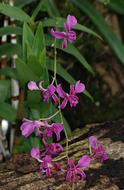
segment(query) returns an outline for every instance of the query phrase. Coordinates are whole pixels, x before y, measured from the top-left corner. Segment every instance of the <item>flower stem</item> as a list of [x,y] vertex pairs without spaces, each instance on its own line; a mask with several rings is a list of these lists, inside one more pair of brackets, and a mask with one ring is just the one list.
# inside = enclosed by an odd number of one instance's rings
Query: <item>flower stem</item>
[[[54,75],[52,83],[54,83],[55,80],[56,85],[57,87],[57,81],[56,77],[57,69],[57,55],[56,44],[56,40],[55,38],[54,47]],[[68,144],[69,141],[66,129],[65,128],[64,126],[64,131],[66,139],[66,155],[67,159],[69,159],[68,154],[69,145]],[[59,115],[60,113],[61,124],[64,124],[61,110],[60,105],[60,97],[59,99]]]
[[56,113],[51,116],[47,118],[41,118],[40,121],[43,121],[50,120],[56,116],[60,111],[58,110]]

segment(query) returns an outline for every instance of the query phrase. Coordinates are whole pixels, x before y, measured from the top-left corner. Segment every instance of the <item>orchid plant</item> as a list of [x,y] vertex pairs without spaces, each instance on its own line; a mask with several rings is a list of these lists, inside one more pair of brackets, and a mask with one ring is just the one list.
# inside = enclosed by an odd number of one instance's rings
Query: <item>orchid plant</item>
[[[73,184],[73,190],[75,185],[78,181],[78,180],[85,179],[86,175],[84,171],[88,166],[89,168],[91,161],[100,157],[102,161],[106,160],[107,156],[105,151],[103,147],[98,141],[96,137],[94,136],[89,137],[89,142],[90,154],[84,155],[80,158],[76,165],[75,160],[69,159],[68,148],[68,143],[69,139],[68,138],[67,133],[63,124],[62,114],[61,112],[68,104],[71,108],[77,106],[79,99],[78,94],[85,92],[85,86],[79,79],[75,85],[71,83],[69,92],[65,92],[62,87],[62,84],[57,84],[56,71],[56,44],[54,44],[55,51],[54,72],[54,76],[52,82],[47,87],[44,87],[44,81],[37,83],[34,81],[29,81],[27,86],[29,90],[34,91],[40,91],[44,102],[47,103],[52,99],[58,109],[59,110],[48,118],[40,118],[39,120],[35,120],[23,119],[22,125],[20,127],[22,135],[27,139],[34,131],[38,139],[40,137],[44,146],[44,151],[34,146],[31,151],[31,156],[39,162],[39,170],[48,177],[54,176],[55,171],[60,171],[66,175],[66,181]],[[63,40],[62,43],[62,48],[67,48],[67,42],[73,43],[76,39],[76,33],[72,30],[75,26],[77,24],[77,20],[74,16],[68,15],[64,25],[66,32],[61,32],[51,29],[51,34],[55,39],[59,39]],[[65,149],[62,146],[59,142],[61,138],[61,132],[64,130],[66,138],[66,148],[67,168],[65,168],[54,158]],[[59,114],[61,118],[61,123],[52,123],[52,119]],[[55,134],[57,143],[48,143],[48,139],[50,139],[54,136],[52,135]]]

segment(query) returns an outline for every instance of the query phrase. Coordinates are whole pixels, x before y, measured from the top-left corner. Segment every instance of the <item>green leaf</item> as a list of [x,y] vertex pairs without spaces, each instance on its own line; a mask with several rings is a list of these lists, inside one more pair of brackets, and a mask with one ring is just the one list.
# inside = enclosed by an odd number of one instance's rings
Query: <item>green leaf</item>
[[124,15],[124,1],[122,0],[117,0],[119,1],[115,0],[111,0],[109,4],[109,8],[110,6],[111,8],[112,9],[118,13]]
[[48,1],[44,0],[43,0],[42,5],[45,6],[50,17],[55,17],[60,16],[60,14],[58,10],[54,1],[55,0],[46,0]]
[[93,22],[97,27],[101,33],[106,39],[111,47],[114,51],[122,63],[124,64],[124,48],[122,43],[121,42],[112,31],[110,27],[108,26],[103,17],[92,5],[89,1],[89,0],[85,1],[87,0],[73,0],[71,1],[75,3],[74,4],[78,6],[79,8],[80,9],[88,15]]
[[16,69],[18,77],[22,86],[26,86],[25,85],[28,81],[33,80],[38,81],[39,79],[37,75],[32,71],[28,65],[24,63],[21,59],[17,59],[16,62]]
[[36,0],[18,0],[16,1],[15,2],[15,6],[21,7],[25,7],[24,6],[33,2],[36,2]]
[[0,117],[5,119],[11,122],[13,122],[16,118],[16,110],[9,104],[4,102],[0,102]]
[[5,101],[10,95],[10,80],[0,80],[0,101]]
[[[66,19],[58,17],[53,19],[49,18],[50,19],[45,19],[43,22],[43,26],[46,27],[58,27],[56,28],[60,27],[63,28],[64,27],[64,23]],[[95,36],[96,37],[100,38],[101,40],[101,36],[100,36],[95,32],[87,27],[81,24],[77,24],[75,28],[75,30],[77,30],[90,34]]]
[[23,49],[23,58],[24,62],[27,62],[27,57],[28,57],[30,53],[29,50],[30,47],[30,50],[33,44],[34,39],[34,35],[31,29],[27,23],[24,23],[23,28],[23,40],[22,38],[23,44],[22,43]]
[[45,48],[45,41],[43,29],[42,24],[40,21],[39,24],[37,28],[33,43],[32,50],[33,50],[33,54],[39,59],[39,57],[41,53]]
[[[61,43],[58,41],[56,41],[56,46],[59,50],[60,49],[65,52],[75,57],[81,64],[82,65],[93,75],[95,75],[95,73],[92,67],[91,67],[83,56],[73,44],[69,43],[68,42],[68,47],[66,49],[62,49],[61,47]],[[50,45],[53,44],[53,39],[49,36],[47,36],[46,39],[46,43],[48,46],[52,46]]]
[[21,48],[20,44],[15,44],[7,43],[0,46],[0,57],[4,55],[5,55],[9,58],[13,56],[15,54],[19,54],[17,55],[21,56]]
[[4,27],[1,27],[0,30],[0,36],[13,34],[22,35],[22,28],[17,26],[8,26]]
[[16,19],[17,20],[24,22],[32,23],[31,22],[31,18],[28,16],[30,15],[28,15],[21,9],[17,7],[13,6],[13,7],[7,4],[0,3],[0,13],[4,14],[5,15]]

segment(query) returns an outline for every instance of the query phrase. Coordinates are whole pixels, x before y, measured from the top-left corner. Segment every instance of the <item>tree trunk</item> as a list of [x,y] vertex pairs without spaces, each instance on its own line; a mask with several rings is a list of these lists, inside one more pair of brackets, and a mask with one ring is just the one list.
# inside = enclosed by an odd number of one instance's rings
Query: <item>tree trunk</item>
[[[103,163],[104,164],[95,161],[86,171],[87,179],[79,181],[77,185],[75,185],[75,190],[120,190],[124,190],[124,119],[118,121],[112,122],[108,122],[100,124],[96,124],[88,125],[81,129],[74,131],[69,143],[69,154],[70,158],[74,159],[76,163],[79,160],[81,156],[88,152],[88,140],[87,142],[88,137],[92,135],[96,135],[101,143],[103,144],[107,152],[109,159]],[[23,154],[19,155],[15,155],[8,161],[6,163],[0,164],[0,190],[68,190],[72,189],[71,185],[66,184],[65,180],[65,176],[59,173],[53,178],[48,178],[37,171],[37,163],[27,154]],[[66,158],[64,158],[60,161],[64,164],[66,163]],[[65,153],[64,151],[58,158],[59,159],[61,155],[64,157]],[[65,140],[61,143],[65,146]]]

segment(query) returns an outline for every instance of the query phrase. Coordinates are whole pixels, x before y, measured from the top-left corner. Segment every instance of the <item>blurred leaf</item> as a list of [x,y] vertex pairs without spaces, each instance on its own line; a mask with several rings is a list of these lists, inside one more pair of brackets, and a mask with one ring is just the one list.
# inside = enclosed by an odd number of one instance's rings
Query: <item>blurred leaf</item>
[[42,5],[44,5],[45,6],[50,17],[55,17],[60,16],[60,14],[58,10],[54,1],[55,0],[46,0],[48,1],[44,0],[43,1]]
[[30,141],[31,147],[35,147],[40,148],[43,146],[41,139],[41,138],[34,137],[30,137]]
[[9,17],[15,18],[17,20],[25,22],[31,23],[31,18],[28,16],[30,15],[28,15],[21,9],[19,7],[11,6],[7,4],[0,3],[0,13],[1,13]]
[[37,75],[35,75],[35,73],[31,70],[29,66],[22,61],[21,59],[17,59],[16,62],[16,68],[17,74],[21,84],[22,84],[24,87],[26,83],[31,80],[35,80],[38,81],[39,79]]
[[[87,62],[83,56],[73,44],[69,43],[68,44],[67,48],[66,49],[62,49],[61,46],[61,45],[60,41],[56,41],[56,46],[59,50],[60,49],[65,52],[75,57],[81,64],[82,65],[93,75],[95,75],[95,73],[93,69]],[[47,36],[46,39],[46,43],[48,46],[52,46],[50,45],[53,44],[53,39],[49,36]]]
[[[63,28],[64,27],[64,23],[66,19],[58,17],[53,19],[49,18],[50,19],[45,19],[43,22],[43,26],[46,27],[62,27]],[[85,26],[81,24],[77,24],[74,29],[77,30],[88,33],[88,34],[95,35],[93,36],[97,37],[101,39],[101,36],[97,34],[97,33]]]
[[111,29],[107,24],[102,16],[92,5],[89,0],[85,1],[87,0],[73,0],[71,1],[75,3],[74,4],[78,6],[82,11],[86,13],[97,27],[100,31],[103,36],[105,37],[109,44],[116,54],[122,63],[124,64],[124,49],[123,45],[120,40],[119,40]]
[[17,26],[8,26],[4,27],[1,27],[0,30],[0,36],[13,34],[22,35],[22,28]]
[[35,19],[40,11],[41,11],[42,4],[42,0],[40,0],[40,1],[34,10],[31,17],[32,17],[33,20],[35,20]]
[[16,111],[9,103],[1,102],[0,103],[0,117],[5,119],[11,122],[15,121],[16,117]]
[[0,75],[4,75],[8,77],[17,79],[17,74],[15,69],[8,67],[0,69]]
[[18,0],[16,1],[15,2],[15,6],[22,7],[33,2],[36,2],[36,0]]
[[3,55],[5,55],[9,58],[13,56],[14,54],[18,54],[20,57],[21,55],[20,56],[21,52],[21,48],[20,44],[15,44],[7,43],[0,46],[0,57]]
[[9,94],[10,96],[10,80],[0,80],[0,101],[3,101],[7,99],[8,97]]
[[119,1],[115,0],[110,0],[110,2],[108,6],[109,6],[115,11],[120,14],[124,15],[124,0],[117,0]]

